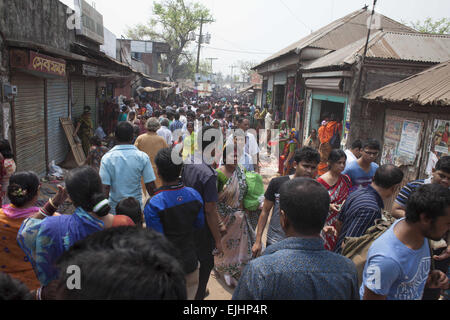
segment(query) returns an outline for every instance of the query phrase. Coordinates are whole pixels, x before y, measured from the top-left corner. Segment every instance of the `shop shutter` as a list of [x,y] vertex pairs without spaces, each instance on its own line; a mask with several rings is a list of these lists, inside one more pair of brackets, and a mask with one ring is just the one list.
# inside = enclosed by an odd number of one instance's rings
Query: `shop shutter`
[[15,136],[17,171],[33,171],[43,177],[46,173],[45,144],[45,128],[44,105],[44,80],[30,75],[18,73],[12,76],[12,84],[17,86],[18,90],[18,94],[15,99],[14,106]]
[[85,105],[90,106],[91,108],[91,119],[94,126],[95,126],[96,122],[97,111],[96,94],[96,81],[94,80],[86,80],[85,83]]
[[85,87],[84,78],[80,77],[72,77],[71,82],[72,80],[71,86],[72,84],[72,105],[73,103],[72,112],[72,120],[75,121],[82,115],[85,104]]
[[68,118],[68,79],[53,79],[51,80],[47,80],[47,110],[48,140],[48,151],[49,163],[53,160],[55,160],[56,164],[63,162],[69,150],[69,146],[66,138],[65,133],[60,121],[60,118]]

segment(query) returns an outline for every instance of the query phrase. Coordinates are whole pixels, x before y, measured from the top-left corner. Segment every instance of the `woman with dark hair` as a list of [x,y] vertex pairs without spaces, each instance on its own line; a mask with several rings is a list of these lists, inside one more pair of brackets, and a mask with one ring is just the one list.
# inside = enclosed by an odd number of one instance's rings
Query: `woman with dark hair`
[[40,287],[39,281],[38,281],[32,267],[24,253],[18,245],[16,238],[21,225],[24,220],[38,213],[40,208],[35,206],[38,198],[40,185],[38,176],[33,172],[20,172],[12,175],[9,182],[8,191],[8,196],[12,204],[5,205],[0,210],[0,261],[1,271],[22,282],[32,291]]
[[[95,232],[111,227],[122,225],[135,225],[129,217],[109,215],[110,208],[108,202],[103,192],[101,179],[96,170],[88,166],[71,170],[65,178],[66,188],[59,186],[56,196],[48,201],[46,205],[35,214],[24,221],[17,235],[17,241],[31,263],[42,286],[46,286],[57,277],[57,270],[54,264],[63,252],[67,250],[76,242]],[[53,216],[58,207],[66,200],[68,194],[76,209],[72,215]]]
[[235,145],[228,145],[223,152],[223,165],[216,169],[217,173],[219,200],[217,206],[220,220],[219,221],[220,225],[226,227],[226,233],[221,239],[223,250],[223,254],[215,256],[215,271],[218,276],[224,279],[227,285],[231,287],[236,286],[243,270],[252,257],[251,249],[256,235],[255,228],[252,226],[251,219],[257,221],[259,213],[247,211],[244,207],[244,199],[248,191],[249,186],[246,177],[246,171],[244,167],[237,163],[240,155]]
[[[335,227],[338,217],[340,211],[349,194],[349,191],[352,185],[349,176],[341,174],[345,168],[347,156],[344,151],[336,149],[331,151],[328,161],[328,172],[327,172],[316,180],[323,185],[328,191],[330,198],[330,208],[328,216],[326,220],[325,227]],[[326,233],[322,231],[321,235],[325,242],[325,248],[333,252],[336,245],[337,239],[336,235],[332,233]]]
[[8,198],[7,195],[8,186],[10,177],[15,173],[16,169],[16,164],[14,160],[14,156],[9,142],[8,140],[2,139],[0,142],[0,152],[3,157],[1,165],[1,178],[0,182],[1,184],[1,188],[0,201],[2,205],[11,203]]

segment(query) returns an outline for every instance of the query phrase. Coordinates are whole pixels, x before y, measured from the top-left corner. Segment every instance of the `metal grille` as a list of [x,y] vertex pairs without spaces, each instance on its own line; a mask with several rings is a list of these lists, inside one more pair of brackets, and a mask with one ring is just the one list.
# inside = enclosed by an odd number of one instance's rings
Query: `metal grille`
[[30,75],[16,73],[12,78],[12,83],[18,87],[18,94],[14,101],[15,111],[15,135],[16,153],[17,171],[26,171],[30,170],[35,172],[40,176],[46,175],[45,146],[45,129],[44,106],[44,80]]
[[62,125],[61,127],[60,118],[68,118],[68,79],[53,79],[51,80],[47,80],[47,96],[48,116],[47,120],[48,130],[48,142],[49,164],[53,159],[57,164],[65,160],[69,147]]

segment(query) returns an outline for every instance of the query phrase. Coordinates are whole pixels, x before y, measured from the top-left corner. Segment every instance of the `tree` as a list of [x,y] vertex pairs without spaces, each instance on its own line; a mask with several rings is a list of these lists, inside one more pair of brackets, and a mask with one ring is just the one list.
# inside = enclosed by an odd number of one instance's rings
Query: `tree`
[[258,64],[257,62],[253,61],[247,61],[239,60],[236,65],[240,67],[239,68],[241,75],[244,80],[249,79],[252,73],[252,71],[251,69]]
[[448,18],[443,18],[439,20],[433,21],[433,19],[429,17],[422,22],[420,21],[412,22],[410,23],[411,27],[418,31],[419,32],[423,33],[440,34],[449,34],[450,32],[450,19]]
[[[153,14],[147,25],[139,24],[127,30],[127,37],[134,40],[147,40],[160,41],[169,44],[170,48],[162,62],[163,69],[167,71],[172,79],[179,78],[179,73],[183,73],[187,70],[185,65],[191,63],[192,57],[192,53],[185,51],[191,41],[189,35],[200,27],[201,18],[208,21],[213,21],[212,16],[207,8],[198,3],[188,3],[183,0],[160,0],[159,2],[155,2],[153,6]],[[204,22],[205,25],[210,22]]]

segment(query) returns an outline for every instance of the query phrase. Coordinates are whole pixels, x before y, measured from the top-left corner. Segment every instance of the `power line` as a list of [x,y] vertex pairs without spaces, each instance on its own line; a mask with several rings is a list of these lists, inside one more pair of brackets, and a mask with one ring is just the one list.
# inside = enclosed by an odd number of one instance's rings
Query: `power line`
[[311,28],[307,25],[295,15],[291,9],[281,0],[279,0],[291,14],[297,21],[304,25],[307,29],[311,30],[312,33],[312,28]]
[[203,46],[203,48],[205,48],[215,50],[224,51],[240,53],[254,54],[269,55],[273,53],[261,52],[254,52],[246,51],[236,50],[228,49],[218,48],[207,46]]

